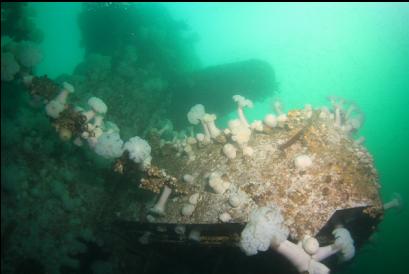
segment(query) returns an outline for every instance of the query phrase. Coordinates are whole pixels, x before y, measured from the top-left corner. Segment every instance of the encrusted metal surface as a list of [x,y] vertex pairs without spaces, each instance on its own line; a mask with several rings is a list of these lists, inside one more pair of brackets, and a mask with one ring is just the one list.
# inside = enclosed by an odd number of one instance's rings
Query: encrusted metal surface
[[[288,120],[284,125],[272,129],[265,127],[262,132],[253,131],[248,144],[254,151],[252,157],[244,156],[238,147],[227,134],[225,140],[237,147],[237,157],[230,161],[222,152],[224,143],[192,144],[194,159],[184,154],[178,156],[174,144],[166,144],[160,147],[159,139],[154,136],[150,140],[156,165],[160,166],[169,174],[177,179],[177,184],[181,184],[188,194],[176,194],[170,198],[166,205],[166,215],[152,217],[151,222],[181,224],[221,224],[220,215],[226,212],[232,217],[229,222],[240,223],[246,222],[251,211],[256,207],[274,204],[280,208],[291,233],[291,237],[296,240],[301,239],[305,234],[314,235],[324,226],[336,210],[365,206],[369,207],[368,214],[376,215],[382,211],[382,205],[379,195],[378,177],[371,156],[363,146],[357,143],[343,131],[335,126],[332,118],[321,114],[317,109],[309,119],[301,109],[288,113]],[[232,183],[224,194],[216,194],[209,186],[209,175],[215,172],[220,174],[223,180]],[[183,216],[181,212],[184,205],[189,204],[189,199],[194,193],[199,193],[199,198],[192,216]],[[300,170],[295,167],[294,160],[298,155],[308,155],[312,160],[312,166],[304,170]],[[239,207],[233,208],[229,203],[229,196],[236,193],[242,201]],[[194,177],[193,183],[187,183],[182,179],[186,173]]]

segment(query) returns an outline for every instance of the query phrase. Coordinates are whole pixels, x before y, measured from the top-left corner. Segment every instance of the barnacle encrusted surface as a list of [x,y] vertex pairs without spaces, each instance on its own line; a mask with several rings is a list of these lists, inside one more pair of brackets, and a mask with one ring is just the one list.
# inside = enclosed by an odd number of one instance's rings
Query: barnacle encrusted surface
[[[227,211],[232,217],[231,222],[240,223],[246,222],[251,211],[256,207],[274,204],[280,208],[291,233],[291,238],[300,239],[304,234],[315,235],[324,226],[336,210],[359,207],[370,207],[375,212],[382,212],[382,205],[379,194],[378,176],[371,156],[362,144],[357,144],[350,136],[335,126],[332,118],[320,114],[321,110],[315,110],[311,118],[306,118],[302,110],[288,112],[288,120],[284,126],[271,129],[266,127],[262,132],[253,131],[248,145],[255,150],[252,156],[244,156],[238,146],[238,156],[230,160],[222,153],[223,143],[215,142],[205,145],[199,143],[192,145],[195,156],[194,160],[189,160],[187,155],[177,156],[176,150],[169,143],[159,148],[158,138],[151,138],[155,163],[177,179],[177,184],[189,184],[183,181],[184,174],[191,174],[194,178],[193,184],[185,187],[191,191],[186,195],[175,195],[166,204],[166,215],[158,217],[155,222],[162,223],[184,223],[188,224],[219,223],[219,215]],[[208,176],[214,172],[220,174],[222,179],[231,183],[229,189],[223,194],[215,194],[208,184]],[[200,197],[191,216],[182,216],[181,211],[183,205],[188,204],[190,195],[199,192]],[[298,155],[308,155],[312,160],[312,166],[305,170],[295,169],[294,160]],[[228,202],[229,196],[236,193],[243,199],[239,207],[233,208]],[[225,136],[228,142],[236,146],[229,136]]]

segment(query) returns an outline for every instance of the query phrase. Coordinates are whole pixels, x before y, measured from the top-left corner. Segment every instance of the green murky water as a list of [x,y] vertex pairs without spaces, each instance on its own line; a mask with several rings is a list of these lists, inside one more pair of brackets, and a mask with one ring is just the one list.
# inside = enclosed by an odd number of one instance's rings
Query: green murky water
[[[251,91],[245,96],[256,101],[254,107],[246,112],[250,120],[259,119],[271,110],[272,98],[279,98],[286,110],[301,108],[307,103],[317,107],[328,105],[327,96],[336,95],[356,103],[365,114],[365,123],[358,135],[366,138],[365,145],[373,155],[380,177],[382,198],[386,201],[392,198],[394,193],[399,193],[405,203],[409,198],[408,154],[409,149],[409,3],[257,3],[222,4],[218,3],[165,3],[159,7],[145,7],[133,18],[124,13],[104,14],[96,16],[90,11],[86,15],[83,3],[41,3],[31,4],[8,18],[3,12],[7,7],[2,2],[2,134],[2,244],[2,268],[11,273],[31,273],[15,264],[27,264],[33,269],[44,269],[25,258],[35,258],[53,270],[64,264],[73,268],[59,270],[63,273],[80,273],[78,263],[68,256],[69,250],[62,252],[59,242],[67,243],[73,254],[82,254],[82,243],[72,240],[80,235],[94,234],[92,223],[83,220],[88,205],[82,196],[90,195],[89,191],[102,192],[111,190],[107,181],[118,179],[109,177],[106,171],[110,164],[68,143],[62,143],[51,126],[42,108],[36,107],[17,80],[28,72],[40,76],[45,74],[58,82],[68,81],[76,87],[73,102],[83,103],[92,95],[102,96],[109,109],[107,117],[118,124],[125,139],[135,135],[142,135],[148,126],[156,126],[169,113],[180,115],[166,104],[178,92],[179,82],[189,81],[190,73],[208,67],[255,59],[268,63],[275,72],[275,87],[252,98]],[[340,268],[336,273],[405,273],[408,254],[409,215],[405,206],[400,210],[390,210],[369,243],[358,251],[354,260]],[[6,35],[17,42],[29,39],[42,51],[41,61],[29,70],[17,72],[12,81],[3,81],[3,54],[10,50],[3,47]],[[93,273],[111,273],[114,262],[93,263]],[[232,109],[227,109],[217,122],[224,127],[228,118],[235,115]],[[34,26],[44,34],[41,42],[27,32]],[[109,61],[91,60],[92,53],[110,57]],[[60,228],[57,224],[62,216],[69,223]],[[82,23],[79,28],[79,14],[85,14]],[[80,183],[91,185],[89,189],[81,189]],[[17,24],[14,29],[6,24]],[[231,100],[230,95],[226,95],[225,101]],[[54,231],[65,231],[63,236]],[[184,108],[176,102],[176,108]]]

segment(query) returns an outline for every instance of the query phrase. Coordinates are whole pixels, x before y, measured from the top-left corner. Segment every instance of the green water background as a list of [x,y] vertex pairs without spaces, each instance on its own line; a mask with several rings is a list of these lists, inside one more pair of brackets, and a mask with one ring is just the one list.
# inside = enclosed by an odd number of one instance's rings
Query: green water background
[[[269,61],[275,69],[279,83],[278,95],[287,110],[308,103],[319,106],[327,103],[325,97],[329,95],[337,95],[356,102],[366,114],[366,122],[360,133],[366,138],[366,145],[374,157],[380,176],[382,197],[387,201],[395,191],[400,193],[405,201],[409,201],[409,121],[409,3],[315,3],[311,4],[297,3],[243,3],[227,4],[205,3],[165,3],[172,15],[187,22],[198,35],[197,51],[204,65],[213,65],[253,58],[258,58]],[[81,3],[38,3],[33,5],[37,12],[37,25],[46,33],[42,48],[45,54],[44,62],[38,66],[37,73],[55,77],[63,73],[70,73],[83,57],[83,51],[79,45],[80,35],[75,17],[81,8]],[[409,255],[408,247],[409,215],[406,208],[400,212],[388,211],[371,244],[359,251],[355,260],[346,266],[340,273],[404,273]],[[266,98],[265,102],[256,104],[248,113],[250,119],[263,117],[265,113],[271,111],[271,98]]]

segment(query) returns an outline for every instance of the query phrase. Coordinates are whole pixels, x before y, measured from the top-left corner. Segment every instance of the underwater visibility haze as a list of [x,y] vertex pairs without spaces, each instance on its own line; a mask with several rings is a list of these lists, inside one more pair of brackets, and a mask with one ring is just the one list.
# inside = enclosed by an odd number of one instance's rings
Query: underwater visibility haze
[[409,3],[81,3],[23,3],[1,2],[1,273],[306,273],[314,274],[329,273],[407,273],[409,217],[407,206],[409,195],[408,157],[409,153]]

